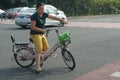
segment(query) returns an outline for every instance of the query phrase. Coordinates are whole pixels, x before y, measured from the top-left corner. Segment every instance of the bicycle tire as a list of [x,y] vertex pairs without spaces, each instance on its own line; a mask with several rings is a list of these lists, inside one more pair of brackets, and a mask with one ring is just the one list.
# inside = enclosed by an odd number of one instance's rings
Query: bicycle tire
[[[74,58],[69,50],[65,49],[62,49],[62,56],[65,63],[69,69],[73,70],[76,66],[76,64]],[[71,63],[70,64],[70,62],[71,62]]]
[[[33,58],[29,59],[25,58],[29,55],[34,55],[35,54],[33,50],[28,47],[23,47],[19,49],[16,51],[15,57],[14,55],[16,63],[23,68],[27,68],[31,66],[32,66],[35,61],[35,59]],[[26,63],[29,61],[29,63],[27,65]],[[21,64],[24,63],[26,64]]]

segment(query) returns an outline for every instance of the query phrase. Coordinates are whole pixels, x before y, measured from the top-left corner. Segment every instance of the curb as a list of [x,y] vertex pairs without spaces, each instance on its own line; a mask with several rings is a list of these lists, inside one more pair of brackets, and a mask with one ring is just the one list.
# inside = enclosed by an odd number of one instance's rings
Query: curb
[[0,24],[15,24],[15,20],[5,19],[1,19],[0,22]]

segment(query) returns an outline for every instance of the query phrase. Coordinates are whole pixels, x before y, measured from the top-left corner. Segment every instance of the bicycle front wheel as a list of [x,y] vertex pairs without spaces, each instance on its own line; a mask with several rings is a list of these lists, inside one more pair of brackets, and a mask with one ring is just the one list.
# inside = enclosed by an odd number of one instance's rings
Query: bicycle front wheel
[[64,62],[65,62],[69,69],[73,70],[75,68],[76,64],[74,58],[71,53],[71,52],[66,49],[63,49],[62,51],[62,55]]
[[24,68],[28,68],[28,67],[32,66],[35,60],[36,59],[32,58],[32,54],[33,56],[35,54],[33,50],[27,47],[22,47],[24,48],[21,48],[16,51],[15,58],[16,63],[20,66]]

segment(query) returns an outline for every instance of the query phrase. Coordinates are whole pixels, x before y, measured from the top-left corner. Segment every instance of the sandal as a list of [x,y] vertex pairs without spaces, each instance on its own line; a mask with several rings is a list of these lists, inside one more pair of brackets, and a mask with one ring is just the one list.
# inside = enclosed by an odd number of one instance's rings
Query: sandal
[[40,68],[38,68],[36,69],[36,73],[40,73],[42,70],[41,66]]

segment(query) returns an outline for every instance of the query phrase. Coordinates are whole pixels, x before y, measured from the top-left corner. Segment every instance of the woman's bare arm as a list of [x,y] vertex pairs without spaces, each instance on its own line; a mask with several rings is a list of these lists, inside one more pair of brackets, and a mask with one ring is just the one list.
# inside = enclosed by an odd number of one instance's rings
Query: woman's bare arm
[[31,20],[31,29],[38,32],[42,32],[45,33],[47,31],[45,29],[41,29],[37,27],[36,26],[36,21]]
[[69,23],[63,19],[53,16],[48,14],[48,18],[59,21],[64,22],[64,24],[65,24]]

